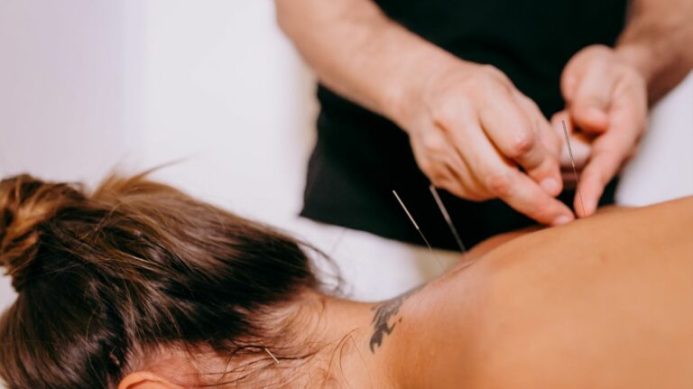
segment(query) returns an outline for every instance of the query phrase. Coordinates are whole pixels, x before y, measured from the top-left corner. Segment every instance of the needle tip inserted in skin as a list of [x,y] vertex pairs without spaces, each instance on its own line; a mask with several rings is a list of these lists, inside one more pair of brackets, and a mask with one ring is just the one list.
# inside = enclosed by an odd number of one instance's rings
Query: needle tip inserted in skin
[[462,253],[466,253],[466,249],[462,240],[443,202],[438,193],[436,188],[432,184],[429,186],[429,190],[434,198],[435,201],[447,224],[456,242]]
[[267,354],[274,360],[275,364],[279,365],[279,360],[273,355],[267,347],[264,348],[264,349]]

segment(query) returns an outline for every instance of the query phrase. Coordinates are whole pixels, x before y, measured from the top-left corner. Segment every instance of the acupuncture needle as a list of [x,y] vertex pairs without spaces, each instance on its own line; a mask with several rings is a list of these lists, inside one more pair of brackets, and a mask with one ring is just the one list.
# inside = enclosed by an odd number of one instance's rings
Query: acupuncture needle
[[466,249],[456,228],[443,202],[439,195],[435,186],[431,185],[430,184],[429,189],[435,201],[447,224],[455,240],[462,253],[466,253]]
[[279,364],[279,360],[273,355],[267,347],[265,347],[264,350],[274,361],[277,365]]
[[392,190],[393,195],[394,195],[402,209],[403,209],[407,216],[426,245],[431,255],[436,261],[440,267],[444,269],[443,265],[438,259],[433,250],[431,245],[418,225],[408,209],[400,197],[395,190]]
[[575,161],[573,154],[571,145],[566,125],[564,120],[562,120],[562,124],[568,150],[573,172],[576,178],[576,192],[578,196],[583,215],[584,215],[585,211],[584,203],[581,194],[579,190],[579,176],[577,172]]

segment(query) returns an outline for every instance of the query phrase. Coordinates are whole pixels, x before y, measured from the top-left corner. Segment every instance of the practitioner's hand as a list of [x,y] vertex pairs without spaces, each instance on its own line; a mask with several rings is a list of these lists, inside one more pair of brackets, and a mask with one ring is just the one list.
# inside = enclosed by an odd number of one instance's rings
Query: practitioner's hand
[[[596,209],[599,200],[607,183],[617,174],[625,160],[634,152],[647,120],[647,90],[644,78],[635,68],[619,57],[614,50],[605,46],[596,45],[587,47],[576,54],[567,64],[561,78],[561,89],[567,105],[566,111],[557,115],[568,115],[567,124],[574,126],[594,137],[590,156],[580,176],[578,190],[584,202],[584,210],[579,205],[579,196],[575,200],[575,208],[579,216],[590,216]],[[559,121],[554,116],[554,126],[559,125]]]
[[569,222],[574,218],[572,211],[554,197],[563,190],[559,168],[560,140],[534,102],[519,92],[503,73],[493,67],[454,60],[422,82],[423,87],[412,94],[414,98],[402,106],[398,121],[408,133],[418,165],[434,184],[463,198],[477,201],[500,198],[515,209],[542,223],[554,225]]

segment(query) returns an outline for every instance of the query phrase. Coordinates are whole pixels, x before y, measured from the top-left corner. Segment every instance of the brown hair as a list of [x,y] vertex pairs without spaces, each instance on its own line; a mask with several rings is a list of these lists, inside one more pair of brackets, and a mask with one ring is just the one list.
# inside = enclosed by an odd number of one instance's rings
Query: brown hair
[[110,177],[89,196],[79,185],[43,182],[26,174],[0,181],[0,262],[12,279],[19,297],[0,319],[0,375],[11,388],[82,388],[115,387],[132,363],[134,352],[163,345],[182,344],[208,348],[219,355],[233,356],[239,353],[259,353],[269,346],[281,359],[281,345],[268,344],[281,330],[272,316],[273,308],[297,295],[303,288],[315,288],[316,281],[305,253],[295,240],[272,229],[196,200],[171,187],[150,181],[143,175],[127,178]]

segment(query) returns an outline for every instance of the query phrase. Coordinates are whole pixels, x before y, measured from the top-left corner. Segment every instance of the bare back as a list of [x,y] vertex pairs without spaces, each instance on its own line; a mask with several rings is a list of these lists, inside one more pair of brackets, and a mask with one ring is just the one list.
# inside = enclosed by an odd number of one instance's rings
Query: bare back
[[645,208],[615,211],[578,221],[566,226],[534,232],[502,244],[479,258],[470,266],[456,270],[411,297],[403,304],[401,330],[392,334],[394,347],[406,359],[401,370],[414,370],[412,387],[514,388],[693,388],[693,197],[683,199]]

